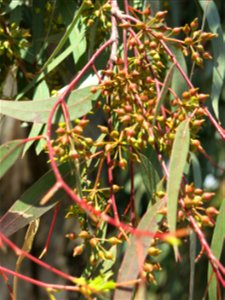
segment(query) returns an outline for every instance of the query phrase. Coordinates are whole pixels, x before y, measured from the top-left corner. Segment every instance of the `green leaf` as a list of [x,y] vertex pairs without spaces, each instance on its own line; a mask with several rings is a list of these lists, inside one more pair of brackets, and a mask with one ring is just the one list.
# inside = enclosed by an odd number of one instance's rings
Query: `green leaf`
[[[55,102],[59,99],[60,95],[58,95],[44,100],[36,101],[12,101],[0,100],[1,109],[1,113],[8,116],[24,121],[38,123],[47,123],[50,112]],[[90,87],[86,87],[88,88],[78,89],[71,92],[67,99],[68,110],[69,110],[71,119],[75,119],[80,117],[84,115],[90,111],[92,107],[92,101],[96,100],[99,95],[99,93],[94,94],[90,92]],[[64,119],[62,113],[58,111],[55,115],[53,119],[53,123],[57,123],[65,120]]]
[[184,120],[178,127],[176,132],[175,139],[173,144],[170,162],[169,169],[169,177],[167,185],[167,196],[168,220],[169,230],[173,232],[176,230],[177,206],[179,191],[183,173],[186,163],[187,157],[189,150],[190,137],[189,124],[189,120]]
[[65,44],[69,37],[73,29],[77,23],[79,19],[82,12],[86,5],[85,1],[83,1],[83,2],[73,19],[71,23],[67,28],[65,33],[55,49],[51,55],[45,63],[43,67],[43,70],[52,60],[59,52]]
[[190,271],[189,289],[189,300],[193,300],[194,298],[194,293],[195,275],[195,268],[196,262],[195,264],[196,250],[196,242],[197,240],[196,235],[193,231],[190,236]]
[[212,86],[211,95],[213,109],[217,118],[219,119],[219,98],[221,93],[224,80],[225,76],[225,43],[223,37],[223,31],[221,27],[221,23],[218,11],[216,5],[214,1],[199,1],[199,3],[204,12],[206,18],[210,29],[212,33],[218,34],[218,38],[214,38],[212,41],[213,51],[213,65],[214,63],[213,72]]
[[[181,97],[183,92],[189,89],[187,84],[185,80],[181,75],[179,70],[176,67],[173,72],[172,82],[171,85],[171,89],[176,93],[178,97]],[[182,68],[182,69],[187,75],[187,67],[185,58],[180,48],[176,48],[175,46],[170,46],[171,51],[172,51],[176,58],[176,59]],[[171,97],[172,98],[173,98],[172,94]]]
[[[43,80],[37,87],[34,94],[33,99],[33,101],[37,101],[46,97],[49,97],[49,91],[48,86],[45,80]],[[43,128],[43,125],[41,124],[33,124],[31,130],[29,134],[29,138],[37,136],[40,134]],[[26,143],[26,144],[23,151],[23,156],[29,148],[30,148],[34,141],[33,141]]]
[[[36,155],[38,156],[43,150],[46,144],[46,140],[44,139],[40,139],[36,142],[35,151]],[[42,130],[39,133],[40,135],[45,133],[47,129],[47,124],[46,124],[42,126]],[[41,126],[40,124],[36,124],[36,125],[40,125]]]
[[151,197],[154,192],[156,191],[156,187],[158,183],[160,180],[159,176],[151,162],[146,156],[140,153],[139,156],[141,163],[140,165],[142,178],[143,178],[143,182],[144,184],[149,197]]
[[[129,281],[134,280],[138,277],[140,270],[144,263],[147,253],[149,247],[153,239],[152,237],[141,235],[137,236],[133,236],[130,238],[130,242],[128,246],[121,265],[118,275],[117,282],[120,283]],[[140,221],[137,227],[137,230],[142,231],[154,233],[158,230],[158,223],[163,216],[158,215],[158,211],[163,208],[166,202],[165,198],[158,200],[153,206],[149,208]],[[124,299],[128,300],[132,299],[134,290],[133,286],[129,286],[125,288],[121,289],[117,288],[114,295],[114,300],[120,299]]]
[[113,245],[108,251],[110,251],[113,255],[113,259],[107,260],[103,260],[101,267],[101,274],[107,274],[112,273],[112,268],[116,261],[117,253],[117,245]]
[[43,68],[42,69],[42,73],[35,76],[33,80],[26,86],[22,92],[17,95],[16,100],[18,100],[22,98],[27,92],[39,82],[50,72],[53,70],[64,60],[72,53],[73,49],[73,48],[71,45],[67,48],[60,54],[51,62]]
[[[40,201],[43,197],[55,183],[55,176],[51,170],[44,175],[32,186],[22,195],[20,199],[16,201],[8,211],[1,217],[0,222],[0,232],[6,236],[9,236],[16,232],[20,229],[27,225],[32,221],[38,218],[49,210],[54,207],[56,203],[65,197],[64,192],[60,190],[54,194],[51,200],[45,205],[40,205]],[[65,181],[70,185],[72,185],[74,181],[74,177],[70,173],[69,164],[65,164],[61,166],[60,165],[59,169]]]
[[43,44],[43,42],[42,40],[44,36],[45,28],[45,24],[43,21],[43,20],[45,16],[45,1],[35,0],[33,0],[32,11],[32,25],[31,29],[32,31],[32,45],[29,51],[30,52],[32,53],[32,58],[35,59],[36,59],[41,48]]
[[164,101],[166,97],[167,93],[172,81],[174,68],[174,66],[176,65],[172,64],[169,69],[167,74],[163,83],[163,86],[160,92],[159,96],[157,100],[156,106],[156,110],[154,115],[153,124],[155,124],[156,118],[160,110],[160,108]]
[[23,91],[18,95],[16,99],[20,99],[36,84],[42,79],[52,70],[57,66],[73,51],[73,47],[78,46],[75,44],[71,45],[59,55],[58,54],[66,43],[72,31],[76,25],[79,20],[80,17],[83,10],[86,6],[86,1],[83,1],[82,4],[71,22],[69,26],[67,26],[66,32],[58,43],[56,48],[54,50],[51,55],[44,64],[41,70],[42,73],[38,75],[33,79],[31,83],[27,85]]
[[11,141],[6,143],[2,145],[1,144],[0,151],[0,178],[4,177],[3,176],[7,171],[15,162],[20,155],[23,149],[24,144],[23,140],[13,140]]
[[[221,255],[223,247],[225,234],[225,200],[224,198],[221,204],[219,215],[217,217],[211,244],[211,249],[213,254],[214,254],[219,260]],[[209,300],[212,300],[217,299],[217,282],[214,274],[212,280],[210,283],[208,292]],[[210,280],[212,273],[212,268],[210,263],[209,262],[208,269],[208,280]]]
[[201,188],[202,184],[202,180],[201,167],[198,159],[196,155],[195,154],[191,152],[191,162],[193,171],[194,183],[196,187]]
[[[72,30],[69,36],[69,41],[73,48],[73,53],[74,63],[77,64],[81,56],[85,53],[87,47],[86,36],[85,38],[86,27],[83,23],[79,22],[78,21]],[[72,22],[71,18],[71,14],[74,10],[74,2],[72,1],[68,1],[64,4],[63,2],[62,13],[65,25],[67,26]],[[64,9],[66,4],[66,9]]]
[[[34,220],[29,224],[24,240],[22,248],[22,250],[28,253],[31,251],[34,240],[35,237],[39,227],[40,219],[35,219],[37,220]],[[16,267],[15,271],[18,273],[19,273],[21,265],[25,257],[23,255],[19,255],[17,260],[16,263]],[[15,298],[16,300],[17,298],[17,294],[18,280],[19,278],[15,276],[13,280],[13,294]]]

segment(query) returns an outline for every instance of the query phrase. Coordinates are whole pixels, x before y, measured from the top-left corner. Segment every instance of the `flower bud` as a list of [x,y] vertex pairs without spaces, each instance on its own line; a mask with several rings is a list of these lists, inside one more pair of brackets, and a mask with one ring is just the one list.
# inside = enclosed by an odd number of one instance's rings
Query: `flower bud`
[[106,241],[112,245],[116,245],[121,243],[123,242],[119,239],[115,237],[112,237],[110,238]]
[[78,236],[81,238],[86,239],[90,237],[90,234],[86,231],[84,230],[80,232]]
[[84,244],[77,246],[73,249],[73,256],[81,255],[83,252],[84,248]]

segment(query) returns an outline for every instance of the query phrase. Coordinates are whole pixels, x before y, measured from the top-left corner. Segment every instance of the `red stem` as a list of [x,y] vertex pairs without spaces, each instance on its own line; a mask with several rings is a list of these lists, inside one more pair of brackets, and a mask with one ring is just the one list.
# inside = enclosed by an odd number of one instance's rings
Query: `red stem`
[[33,284],[44,288],[47,289],[67,290],[70,291],[78,291],[81,289],[77,286],[63,285],[46,283],[32,278],[22,274],[9,269],[2,266],[0,266],[0,271],[4,272],[17,277],[25,281]]
[[[134,164],[131,158],[130,161],[130,172],[131,188],[130,195],[131,211],[131,221],[134,228],[136,221],[135,204],[135,199],[134,182]],[[132,147],[130,147],[130,152],[132,153],[133,151]]]
[[54,210],[54,212],[50,227],[47,239],[43,252],[44,254],[47,253],[49,246],[53,231],[55,224],[59,209],[61,205],[60,201],[55,207]]
[[17,255],[22,255],[26,257],[37,264],[54,273],[68,280],[73,282],[75,278],[57,269],[38,259],[25,251],[24,251],[18,247],[6,237],[0,232],[0,237],[4,243],[5,242]]

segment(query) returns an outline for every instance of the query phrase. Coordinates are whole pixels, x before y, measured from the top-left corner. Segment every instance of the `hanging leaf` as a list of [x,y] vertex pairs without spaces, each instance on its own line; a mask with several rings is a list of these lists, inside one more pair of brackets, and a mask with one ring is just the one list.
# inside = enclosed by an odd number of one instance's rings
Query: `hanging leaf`
[[[171,89],[175,92],[178,97],[181,97],[183,92],[188,89],[189,89],[187,84],[185,80],[181,75],[179,70],[176,67],[173,72],[171,87]],[[180,48],[176,48],[175,46],[170,46],[170,48],[172,52],[175,56],[183,71],[184,71],[186,75],[188,72],[185,58]],[[171,97],[172,98],[173,98],[172,94]]]
[[146,156],[140,153],[139,156],[141,163],[140,165],[141,173],[143,181],[144,184],[149,197],[151,197],[154,192],[156,191],[156,187],[158,183],[160,180],[159,176],[151,162]]
[[201,167],[198,159],[196,155],[192,152],[191,153],[191,162],[193,171],[194,183],[197,188],[201,188],[202,184],[202,180]]
[[43,46],[43,40],[45,32],[45,22],[44,24],[43,20],[45,17],[45,5],[46,5],[44,1],[35,1],[35,2],[32,6],[32,19],[31,17],[32,23],[31,29],[32,31],[32,44],[29,50],[29,53],[31,53],[33,60],[36,59],[40,51]]
[[[65,195],[63,191],[59,190],[46,205],[40,205],[40,201],[43,197],[49,190],[49,188],[55,184],[55,177],[52,171],[49,171],[43,176],[21,196],[21,198],[15,202],[9,210],[4,214],[0,220],[0,232],[6,236],[9,236],[16,232],[20,229],[27,225],[32,221],[38,218],[52,208],[56,203],[62,199]],[[59,169],[64,179],[69,185],[73,185],[74,177],[70,173],[69,164],[65,164],[61,166],[60,165]]]
[[[214,254],[219,260],[221,255],[224,243],[225,233],[225,199],[223,199],[220,209],[219,214],[217,217],[211,244],[211,249],[213,254]],[[217,299],[217,282],[214,274],[213,277],[210,283],[208,292],[209,300],[212,300]],[[212,273],[212,268],[210,263],[209,262],[208,269],[208,280],[210,280]]]
[[44,69],[42,67],[42,72],[34,77],[32,81],[26,86],[22,92],[17,95],[16,100],[18,100],[20,99],[30,90],[38,83],[49,73],[53,70],[64,60],[72,53],[73,49],[73,48],[71,45],[69,46],[51,62],[47,65],[46,65]]
[[[39,99],[43,99],[47,97],[49,97],[49,91],[48,86],[45,80],[43,80],[37,87],[34,94],[33,99],[33,101],[38,101]],[[33,124],[31,130],[29,134],[29,138],[37,136],[40,134],[43,128],[43,125],[41,124]],[[23,156],[29,148],[30,148],[34,141],[33,141],[26,143],[26,144],[23,151]]]
[[[39,227],[40,219],[35,219],[37,220],[33,220],[29,225],[25,235],[24,242],[22,248],[23,251],[28,253],[31,251],[33,243],[35,237]],[[13,280],[13,294],[15,299],[17,299],[17,292],[18,280],[19,278],[15,276]],[[15,270],[18,274],[20,270],[20,267],[24,258],[24,256],[22,255],[20,255],[17,260],[16,264],[16,268]]]
[[59,52],[65,44],[69,37],[71,33],[78,21],[80,17],[82,12],[85,8],[87,5],[86,1],[83,1],[79,9],[75,15],[71,23],[67,28],[65,33],[51,55],[45,63],[43,67],[43,69],[48,65]]
[[3,176],[7,171],[15,162],[20,155],[23,149],[24,144],[23,140],[13,140],[11,141],[6,143],[2,145],[1,144],[0,151],[0,178],[4,177]]
[[172,64],[169,69],[164,81],[163,86],[161,90],[156,103],[156,106],[155,111],[156,109],[154,116],[153,123],[154,125],[158,114],[160,110],[160,108],[164,101],[166,97],[167,93],[172,81],[174,68],[174,66],[176,65]]
[[[55,102],[59,99],[60,95],[58,95],[44,100],[34,101],[12,101],[0,100],[1,109],[1,113],[5,115],[10,116],[17,119],[28,122],[41,123],[47,123],[50,112]],[[99,93],[94,94],[89,91],[91,87],[87,87],[82,89],[78,89],[70,93],[67,100],[68,109],[70,113],[70,118],[75,119],[80,117],[84,115],[90,111],[92,107],[92,101],[98,99]],[[58,111],[55,115],[53,122],[56,123],[64,121],[62,113]]]
[[[118,275],[117,282],[120,283],[128,281],[137,279],[137,278],[146,258],[148,249],[151,243],[153,238],[146,236],[133,236],[130,238],[130,242],[128,246],[121,265]],[[162,217],[158,213],[159,210],[163,208],[166,202],[164,198],[158,201],[154,205],[149,208],[142,218],[137,227],[137,230],[144,231],[149,231],[152,233],[156,232],[158,227],[158,223]],[[134,287],[129,286],[128,287],[119,289],[117,288],[114,295],[114,300],[120,299],[124,299],[129,300],[133,298]]]
[[189,289],[189,300],[193,300],[194,298],[194,292],[195,274],[195,268],[196,262],[195,264],[196,250],[196,244],[197,240],[196,235],[193,231],[190,236],[190,248],[189,246],[190,254],[190,272]]
[[169,177],[167,187],[167,194],[168,200],[167,198],[168,218],[168,223],[170,231],[174,232],[176,229],[177,207],[177,203],[178,199],[180,184],[182,179],[182,175],[184,170],[189,150],[190,137],[189,124],[189,120],[184,120],[178,127],[176,132],[175,139],[173,144],[170,162],[169,169]]
[[225,75],[225,43],[223,37],[223,31],[221,27],[221,23],[218,11],[216,5],[214,1],[202,1],[198,0],[200,5],[203,10],[208,23],[208,25],[212,33],[218,34],[218,37],[212,40],[213,52],[213,74],[212,85],[211,96],[213,109],[217,118],[219,119],[219,99],[222,89],[224,81]]
[[70,24],[67,28],[65,33],[57,44],[57,46],[54,50],[51,55],[44,64],[41,70],[41,74],[37,75],[31,82],[31,83],[27,85],[23,91],[19,94],[18,95],[16,99],[20,99],[36,84],[41,80],[51,71],[63,61],[66,57],[73,52],[74,48],[74,47],[78,45],[76,43],[67,47],[59,56],[58,54],[63,48],[67,41],[72,31],[76,25],[80,18],[81,14],[86,7],[87,5],[86,1],[83,1],[79,9]]

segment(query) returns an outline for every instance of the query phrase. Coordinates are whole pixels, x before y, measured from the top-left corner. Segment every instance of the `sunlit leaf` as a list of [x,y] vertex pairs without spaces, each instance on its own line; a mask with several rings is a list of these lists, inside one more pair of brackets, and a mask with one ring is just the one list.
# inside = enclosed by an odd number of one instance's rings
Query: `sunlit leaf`
[[[43,80],[37,87],[34,94],[33,99],[33,101],[37,101],[41,99],[43,99],[49,97],[49,91],[48,86],[45,80]],[[33,124],[31,130],[29,134],[29,138],[37,136],[40,134],[43,128],[43,125],[41,124]],[[33,141],[26,143],[26,144],[23,151],[23,156],[29,148],[30,148],[34,141]]]
[[[137,279],[139,273],[142,267],[144,262],[147,255],[147,252],[153,238],[152,237],[141,235],[143,236],[132,236],[129,243],[122,262],[118,275],[117,282],[119,283],[126,282]],[[161,218],[161,217],[158,213],[159,210],[163,208],[166,202],[164,198],[158,201],[152,206],[149,208],[142,218],[137,227],[137,230],[144,231],[149,231],[154,234],[157,231],[158,225],[157,225]],[[132,285],[131,287],[130,285],[125,288],[120,288],[122,289],[117,288],[114,295],[114,299],[125,299],[127,300],[132,299],[134,290]]]
[[[33,243],[35,237],[39,227],[40,219],[34,219],[29,225],[25,235],[24,242],[22,248],[23,251],[28,253],[31,251]],[[17,298],[17,292],[18,280],[19,278],[15,276],[13,282],[13,293],[16,300]],[[24,258],[24,256],[22,255],[20,255],[17,260],[16,264],[16,268],[15,270],[18,274],[20,270],[20,267]]]
[[83,1],[83,2],[79,9],[75,15],[71,23],[67,28],[66,31],[55,49],[51,55],[45,63],[43,67],[44,68],[48,65],[59,52],[65,44],[69,37],[71,33],[78,21],[83,10],[86,6],[86,1]]
[[[178,97],[181,97],[182,93],[189,88],[186,82],[182,76],[177,68],[175,68],[173,72],[171,87],[171,89],[175,92]],[[175,46],[170,46],[170,48],[172,52],[175,56],[182,69],[186,74],[188,73],[187,68],[186,61],[184,56],[180,48],[176,48]],[[172,94],[171,97],[172,98],[173,98]]]
[[82,12],[85,9],[86,5],[85,1],[83,1],[82,5],[81,5],[70,24],[67,28],[66,31],[59,42],[58,41],[57,46],[44,64],[41,70],[41,74],[37,75],[32,81],[32,82],[28,84],[22,92],[18,95],[16,99],[20,99],[36,84],[41,80],[51,71],[57,66],[73,51],[75,46],[77,46],[76,43],[66,48],[62,53],[58,55],[59,52],[61,51],[68,40],[71,33],[74,28],[79,20]]
[[[0,100],[1,109],[1,113],[8,116],[24,121],[38,123],[47,123],[49,116],[49,114],[55,102],[59,99],[60,95],[58,95],[44,100],[34,101],[12,101]],[[80,117],[84,115],[90,111],[92,107],[92,101],[96,100],[99,95],[99,93],[94,94],[90,92],[90,87],[79,89],[75,90],[68,95],[67,103],[70,114],[70,119],[75,119]],[[58,110],[52,122],[57,123],[65,120],[64,119],[62,113]]]
[[20,155],[23,149],[24,144],[23,141],[24,140],[13,140],[11,141],[6,143],[0,146],[0,178],[4,177],[3,176],[7,171],[15,162]]
[[[221,255],[224,243],[225,233],[225,200],[224,198],[221,204],[219,215],[217,217],[211,244],[211,249],[213,254],[214,254],[219,260]],[[209,300],[212,300],[217,299],[217,282],[215,276],[214,274],[210,284],[208,292]],[[209,262],[208,269],[208,280],[210,280],[212,273],[212,268]]]
[[17,95],[16,100],[18,100],[22,98],[26,93],[44,78],[47,74],[53,70],[64,60],[72,53],[73,49],[74,48],[70,45],[61,53],[56,57],[55,57],[53,61],[49,62],[49,64],[45,66],[44,70],[42,67],[42,72],[34,77],[32,81],[25,87],[23,91]]
[[212,41],[213,51],[213,62],[214,64],[213,71],[212,88],[211,93],[212,105],[216,116],[219,118],[219,99],[224,81],[225,73],[225,43],[223,37],[223,31],[221,27],[221,23],[219,14],[216,5],[214,1],[203,1],[199,0],[199,3],[203,10],[207,20],[210,31],[218,35],[218,38],[214,38]]
[[177,208],[177,204],[179,192],[182,176],[185,166],[189,149],[190,137],[189,124],[189,120],[184,120],[178,127],[176,132],[175,139],[173,144],[171,157],[169,167],[169,177],[167,185],[167,194],[168,200],[167,204],[168,212],[168,223],[170,231],[174,232],[176,230]]
[[[49,190],[50,187],[54,185],[55,181],[55,177],[52,171],[49,171],[43,176],[21,196],[19,200],[17,200],[7,212],[1,217],[0,222],[0,232],[6,236],[9,236],[16,232],[20,229],[27,225],[32,221],[38,218],[49,210],[54,207],[57,202],[63,199],[64,195],[63,191],[59,190],[46,205],[40,205],[40,201],[43,197]],[[74,179],[70,172],[68,164],[66,164],[59,167],[61,174],[69,185],[73,184]]]

